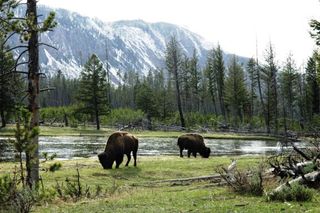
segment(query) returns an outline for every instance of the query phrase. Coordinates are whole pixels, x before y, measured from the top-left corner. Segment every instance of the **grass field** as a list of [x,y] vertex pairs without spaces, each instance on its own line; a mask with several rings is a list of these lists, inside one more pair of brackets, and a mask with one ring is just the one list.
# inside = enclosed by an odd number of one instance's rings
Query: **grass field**
[[[153,157],[138,157],[138,167],[133,167],[131,162],[128,168],[121,164],[120,169],[103,170],[96,158],[82,159],[62,161],[62,168],[54,173],[45,171],[53,162],[51,161],[41,164],[41,175],[47,193],[51,192],[56,183],[63,183],[67,177],[73,181],[76,177],[76,168],[80,170],[81,183],[90,187],[92,198],[84,198],[75,203],[72,199],[63,200],[54,195],[50,200],[37,205],[32,211],[37,212],[127,212],[244,212],[320,212],[318,206],[320,199],[319,192],[311,202],[300,203],[296,202],[267,202],[266,197],[257,197],[232,193],[226,186],[214,186],[210,181],[190,182],[158,182],[165,180],[211,175],[216,174],[215,170],[219,165],[223,165],[227,166],[230,162],[230,157],[210,157],[209,159],[197,158],[181,158],[174,156],[157,156]],[[237,167],[241,169],[257,166],[263,159],[262,157],[237,157]],[[14,171],[14,163],[0,163],[0,176]],[[97,186],[101,187],[101,195],[94,196]],[[270,190],[275,185],[271,184],[266,186],[266,191]]]

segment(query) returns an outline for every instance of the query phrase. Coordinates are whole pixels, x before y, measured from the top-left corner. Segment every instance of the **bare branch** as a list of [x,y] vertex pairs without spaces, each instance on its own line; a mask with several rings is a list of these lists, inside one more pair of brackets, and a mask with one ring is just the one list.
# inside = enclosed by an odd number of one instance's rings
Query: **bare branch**
[[307,156],[304,152],[299,149],[291,142],[291,144],[294,150],[298,153],[304,158],[309,161],[312,160],[309,156]]
[[45,46],[52,48],[56,50],[57,50],[59,49],[51,45],[44,43],[39,43],[38,46],[44,45]]
[[16,32],[14,32],[8,36],[1,45],[2,45],[2,49],[6,43],[12,36],[16,34]]
[[5,53],[9,52],[15,49],[22,48],[28,48],[28,46],[26,45],[18,45],[20,46],[16,46],[5,51]]
[[57,88],[53,87],[50,87],[46,88],[40,89],[40,92],[51,91],[49,90],[54,90]]

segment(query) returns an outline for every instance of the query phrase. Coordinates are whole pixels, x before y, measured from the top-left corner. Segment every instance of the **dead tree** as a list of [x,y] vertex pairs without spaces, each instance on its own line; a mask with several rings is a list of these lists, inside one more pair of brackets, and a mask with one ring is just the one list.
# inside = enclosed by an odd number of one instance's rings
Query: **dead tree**
[[268,162],[272,169],[271,170],[274,175],[281,178],[285,183],[276,188],[275,191],[281,191],[286,185],[290,185],[294,183],[303,184],[309,187],[316,188],[320,187],[320,140],[320,135],[319,131],[315,131],[312,139],[306,141],[302,148],[291,142],[288,143],[288,148],[291,150],[278,156],[273,156],[268,159]]

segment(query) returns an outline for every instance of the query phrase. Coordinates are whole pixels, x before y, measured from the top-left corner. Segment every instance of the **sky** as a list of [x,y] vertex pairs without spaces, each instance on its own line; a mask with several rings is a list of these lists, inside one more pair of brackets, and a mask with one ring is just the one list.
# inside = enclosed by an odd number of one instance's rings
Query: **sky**
[[265,55],[265,51],[270,43],[272,44],[275,52],[277,61],[281,67],[290,53],[296,61],[297,67],[303,66],[307,61],[312,52],[315,48],[314,42],[309,34],[310,29],[309,22],[312,19],[320,20],[320,4],[319,0],[89,0],[39,0],[39,4],[43,4],[55,8],[62,8],[77,12],[83,15],[100,19],[106,22],[121,20],[141,19],[148,22],[166,22],[182,26],[198,34],[206,39],[206,40],[215,44],[219,43],[224,51],[247,57],[255,57],[257,51],[259,58],[263,59]]

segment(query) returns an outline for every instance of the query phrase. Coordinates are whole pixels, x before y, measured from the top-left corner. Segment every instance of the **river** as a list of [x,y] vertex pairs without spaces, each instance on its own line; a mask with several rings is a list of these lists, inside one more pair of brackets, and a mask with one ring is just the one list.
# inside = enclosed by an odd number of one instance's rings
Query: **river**
[[[39,139],[40,147],[39,145],[40,153],[57,154],[57,158],[62,159],[71,159],[77,157],[89,157],[94,156],[103,151],[104,149],[107,138],[103,137],[81,136],[61,136],[57,137],[40,137]],[[280,151],[281,147],[278,142],[274,141],[252,140],[247,140],[205,139],[205,144],[211,148],[211,156],[226,155],[266,155],[273,154]],[[139,146],[138,155],[143,156],[166,155],[179,155],[179,149],[177,145],[177,138],[139,138]],[[13,159],[12,150],[12,146],[4,146],[4,142],[5,138],[0,138],[0,160],[8,160]]]

